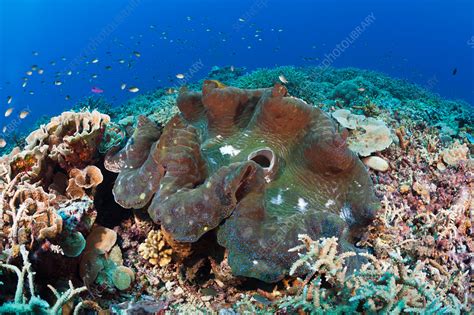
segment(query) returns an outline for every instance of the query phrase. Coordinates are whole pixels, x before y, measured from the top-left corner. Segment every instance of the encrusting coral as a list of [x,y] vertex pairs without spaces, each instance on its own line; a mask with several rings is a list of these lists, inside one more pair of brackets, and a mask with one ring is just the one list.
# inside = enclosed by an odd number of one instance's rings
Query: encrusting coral
[[215,81],[204,81],[202,93],[182,91],[177,101],[181,114],[174,117],[164,128],[161,136],[158,128],[142,117],[129,143],[120,151],[109,154],[104,165],[110,170],[120,172],[114,187],[115,200],[125,208],[142,208],[151,201],[148,211],[153,220],[157,222],[176,240],[182,242],[195,242],[204,234],[223,223],[218,232],[218,242],[229,250],[229,262],[235,274],[252,277],[271,282],[280,280],[287,272],[296,254],[286,251],[294,245],[297,234],[308,233],[315,237],[336,235],[344,239],[341,248],[350,248],[350,238],[373,219],[377,205],[371,183],[361,162],[347,147],[344,140],[337,132],[333,121],[323,112],[294,97],[289,96],[285,87],[278,84],[269,89],[244,90],[225,86]]

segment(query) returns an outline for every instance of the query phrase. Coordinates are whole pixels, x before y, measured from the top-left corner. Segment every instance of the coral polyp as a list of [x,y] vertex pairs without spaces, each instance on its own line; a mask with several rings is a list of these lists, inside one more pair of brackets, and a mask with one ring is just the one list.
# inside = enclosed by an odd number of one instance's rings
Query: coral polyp
[[[277,84],[271,88],[248,90],[225,86],[217,81],[209,80],[204,82],[202,93],[184,90],[178,98],[177,105],[181,112],[165,126],[161,135],[158,128],[147,127],[142,119],[128,145],[117,154],[110,154],[106,164],[110,170],[121,171],[114,188],[115,200],[126,208],[142,208],[151,200],[148,211],[152,219],[157,222],[178,242],[196,242],[208,231],[218,228],[218,242],[229,251],[229,263],[235,275],[252,277],[269,282],[278,281],[287,274],[292,262],[297,258],[295,253],[288,252],[296,243],[298,234],[305,233],[314,238],[336,236],[342,239],[342,249],[352,248],[351,244],[360,234],[360,229],[368,225],[374,217],[378,204],[367,172],[357,156],[348,149],[344,137],[337,132],[336,125],[328,115],[300,99],[290,96],[283,85]],[[154,131],[154,137],[149,134],[150,129]]]

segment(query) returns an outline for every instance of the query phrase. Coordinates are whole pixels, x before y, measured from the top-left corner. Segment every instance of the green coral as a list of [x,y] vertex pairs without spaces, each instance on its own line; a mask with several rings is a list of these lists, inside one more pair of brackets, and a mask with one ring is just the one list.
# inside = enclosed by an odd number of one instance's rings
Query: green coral
[[[314,241],[306,237],[301,238],[305,244],[298,248],[312,248],[300,254],[300,259],[296,261],[293,268],[303,264],[309,264],[313,270],[314,279],[304,281],[305,285],[300,294],[284,298],[278,302],[279,308],[291,313],[301,310],[311,314],[349,314],[359,312],[371,314],[388,314],[411,313],[436,314],[459,314],[468,307],[464,305],[452,294],[445,294],[441,288],[432,288],[423,280],[425,275],[419,265],[413,267],[406,259],[402,259],[398,253],[394,252],[390,255],[391,260],[389,265],[381,266],[378,260],[369,254],[365,254],[371,261],[349,276],[345,276],[345,268],[344,264],[333,263],[340,259],[335,256],[328,260],[328,243],[324,241]],[[321,285],[323,277],[326,285]],[[313,250],[315,245],[319,250]],[[334,267],[327,270],[327,266]],[[344,276],[339,278],[338,274]]]
[[[17,275],[18,279],[14,300],[0,305],[0,314],[8,313],[23,314],[47,314],[54,315],[62,313],[62,307],[77,295],[87,290],[87,287],[74,288],[71,281],[69,281],[69,289],[61,293],[60,294],[57,290],[50,286],[49,287],[53,292],[57,300],[51,307],[48,302],[44,300],[35,293],[34,276],[34,272],[28,259],[28,253],[23,245],[19,248],[23,259],[23,266],[21,270],[14,265],[2,263],[0,263],[0,268],[12,271]],[[29,295],[24,293],[24,285],[25,277],[27,278],[29,291]]]

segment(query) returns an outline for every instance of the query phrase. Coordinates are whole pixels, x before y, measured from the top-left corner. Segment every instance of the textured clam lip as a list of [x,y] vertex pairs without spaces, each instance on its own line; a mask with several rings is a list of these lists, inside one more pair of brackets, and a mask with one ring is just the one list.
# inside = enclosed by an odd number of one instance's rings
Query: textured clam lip
[[269,182],[277,175],[278,169],[277,157],[274,151],[268,147],[263,148],[254,151],[249,154],[247,159],[253,161],[262,167],[266,181]]

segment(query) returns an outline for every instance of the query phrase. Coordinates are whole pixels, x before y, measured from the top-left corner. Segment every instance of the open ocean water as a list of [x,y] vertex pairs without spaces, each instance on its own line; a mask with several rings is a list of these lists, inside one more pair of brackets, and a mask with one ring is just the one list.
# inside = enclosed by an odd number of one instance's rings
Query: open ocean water
[[[139,87],[141,92],[178,83],[176,74],[188,71],[195,63],[199,63],[198,69],[188,80],[200,80],[215,66],[245,67],[249,71],[258,68],[286,65],[313,66],[355,67],[380,71],[394,77],[406,79],[446,97],[474,102],[473,75],[474,30],[473,23],[473,2],[469,0],[364,1],[254,0],[230,1],[154,1],[144,0],[88,1],[55,1],[1,0],[0,5],[0,99],[5,107],[8,96],[13,96],[12,104],[17,110],[25,106],[31,109],[30,122],[44,114],[57,114],[79,99],[92,94],[91,89],[97,87],[104,91],[102,95],[110,102],[118,104],[131,96],[129,92],[119,89],[122,83]],[[27,74],[35,64],[44,74]],[[0,124],[9,123],[2,116]]]

